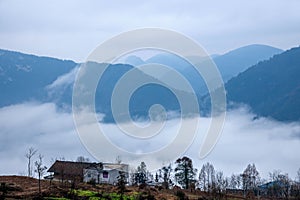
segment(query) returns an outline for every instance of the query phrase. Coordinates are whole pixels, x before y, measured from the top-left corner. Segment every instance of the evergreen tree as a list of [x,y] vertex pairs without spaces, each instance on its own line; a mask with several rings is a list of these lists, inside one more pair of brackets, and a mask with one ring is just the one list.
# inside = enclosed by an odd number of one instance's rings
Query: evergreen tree
[[192,160],[190,158],[186,157],[181,157],[183,158],[178,158],[175,163],[177,165],[175,169],[175,177],[177,181],[183,188],[188,189],[191,183],[195,182],[195,179],[196,169],[193,168]]
[[119,194],[121,194],[121,199],[123,199],[123,194],[125,193],[127,181],[126,180],[126,176],[124,171],[119,171],[119,176],[117,177],[118,179],[117,185]]
[[137,172],[135,174],[135,183],[140,184],[146,183],[147,179],[147,168],[145,162],[142,161],[140,165],[137,168]]

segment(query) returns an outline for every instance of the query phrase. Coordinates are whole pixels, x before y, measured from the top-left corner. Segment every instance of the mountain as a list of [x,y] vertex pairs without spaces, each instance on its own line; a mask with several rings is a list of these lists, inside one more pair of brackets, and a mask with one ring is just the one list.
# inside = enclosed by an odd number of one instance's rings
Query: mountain
[[270,59],[258,63],[232,79],[226,84],[227,96],[228,101],[249,105],[253,111],[260,116],[272,117],[273,118],[280,121],[300,121],[300,47],[296,47],[282,53],[283,54],[276,55]]
[[283,52],[283,50],[269,46],[265,45],[255,44],[254,45],[250,45],[239,48],[231,51],[227,53],[220,56],[218,56],[213,59],[219,70],[223,78],[224,82],[226,82],[233,77],[244,71],[251,66],[256,64],[260,61],[266,60],[270,58],[274,55],[279,54]]
[[[300,85],[299,76],[300,56],[300,52],[299,48],[295,48],[275,56],[267,60],[259,62],[229,81],[225,86],[227,91],[228,101],[240,104],[248,104],[256,114],[263,116],[269,116],[281,121],[294,121],[300,119],[299,113]],[[46,57],[42,57],[4,50],[0,50],[0,87],[2,94],[0,101],[0,107],[11,105],[28,101],[51,102],[55,102],[58,106],[71,106],[73,84],[79,68],[77,63],[67,60],[62,60]],[[148,119],[148,112],[152,105],[157,104],[161,104],[168,111],[179,111],[180,105],[172,90],[187,98],[191,96],[191,93],[180,90],[180,87],[176,88],[168,88],[151,82],[161,83],[158,79],[165,80],[164,77],[170,76],[170,72],[165,71],[156,77],[150,75],[129,64],[110,64],[99,81],[95,96],[97,112],[105,114],[104,122],[114,122],[111,109],[111,97],[114,89],[120,78],[132,70],[136,71],[136,81],[142,80],[150,83],[137,89],[132,95],[129,102],[129,108],[131,117]],[[186,70],[190,65],[185,61],[176,62],[172,54],[166,62],[170,65],[181,64],[176,66],[177,70],[187,78],[196,92],[197,96],[201,103],[200,106],[202,111],[209,112],[209,98],[203,94],[205,85],[203,81],[193,68]],[[159,60],[166,55],[160,55],[147,62],[163,62]],[[136,62],[141,62],[138,58],[133,57],[128,60]],[[104,64],[94,63],[95,67],[103,67]],[[236,55],[237,53],[230,52],[229,55]],[[214,58],[216,59],[222,57],[222,55]]]
[[[226,82],[233,77],[244,71],[251,66],[256,64],[260,61],[266,60],[277,54],[283,53],[283,50],[273,47],[267,45],[257,44],[253,44],[235,49],[226,53],[222,55],[212,55],[211,58],[215,63],[219,70],[224,81]],[[178,56],[171,54],[166,53],[162,53],[154,56],[145,61],[145,63],[158,63],[162,64],[167,65],[177,70],[190,77],[194,72],[189,70],[190,64]],[[193,56],[189,56],[189,60],[190,59],[197,63],[205,61],[206,59],[201,57]],[[135,57],[135,61],[139,58]],[[141,63],[140,59],[138,63]],[[133,66],[135,64],[132,62]]]
[[186,61],[180,57],[174,54],[168,53],[162,53],[155,55],[144,62],[146,63],[158,63],[164,65],[169,66],[179,71],[184,71],[182,70],[190,65],[187,61]]
[[[145,61],[147,63],[156,63],[168,66],[169,67],[176,70],[178,72],[190,83],[196,94],[198,98],[199,99],[202,95],[207,93],[208,91],[204,79],[200,75],[198,72],[188,61],[181,57],[174,54],[166,53],[162,53],[154,56]],[[207,58],[205,57],[190,56],[188,59],[192,60],[192,62],[196,63],[202,61],[200,62],[207,60]],[[165,79],[169,77],[169,73],[163,73],[165,74],[161,74],[160,78]]]
[[45,93],[45,87],[55,81],[57,77],[67,73],[71,70],[77,65],[75,62],[67,60],[61,60],[53,58],[46,57],[42,57],[31,55],[5,50],[0,50],[0,89],[3,97],[0,100],[0,107],[6,106],[26,101],[36,100],[43,101],[47,101],[47,93]]
[[[0,101],[0,107],[21,103],[28,101],[47,102],[53,102],[60,107],[66,106],[67,108],[71,108],[73,85],[78,69],[78,64],[72,61],[55,59],[56,58],[42,57],[4,50],[0,50],[0,87],[2,94]],[[180,108],[177,98],[169,89],[158,84],[153,84],[150,82],[156,82],[161,83],[157,79],[144,73],[136,68],[136,81],[142,80],[150,83],[137,89],[132,95],[129,102],[129,108],[131,117],[137,119],[141,118],[148,119],[148,112],[151,106],[155,104],[160,104],[164,107],[166,111],[174,111]],[[103,122],[114,122],[111,107],[111,99],[113,91],[120,78],[135,68],[131,65],[125,64],[110,64],[99,81],[95,97],[95,103],[96,111],[105,115]],[[88,63],[89,67],[101,68],[107,65],[102,63]],[[171,88],[187,98],[190,94],[180,91],[175,88]],[[118,113],[121,115],[124,113]]]
[[134,55],[130,55],[132,56],[127,57],[124,63],[124,64],[128,64],[134,66],[136,66],[141,65],[146,63],[139,57]]
[[[96,92],[95,102],[96,112],[106,114],[102,122],[110,123],[115,122],[112,113],[111,101],[114,90],[120,79],[125,77],[126,73],[134,71],[135,75],[130,77],[129,82],[125,82],[129,85],[141,82],[146,82],[147,84],[142,85],[134,91],[131,95],[128,104],[123,106],[128,106],[129,112],[131,117],[136,120],[143,119],[148,120],[149,118],[148,113],[152,105],[158,104],[163,106],[166,112],[171,111],[178,111],[180,107],[178,100],[175,95],[171,90],[178,94],[187,98],[192,95],[190,93],[182,91],[177,88],[172,88],[161,86],[164,84],[154,77],[150,76],[137,68],[132,67],[134,66],[123,64],[110,64],[107,68],[102,75],[99,81]],[[122,91],[120,98],[125,98],[125,95],[130,91]],[[103,67],[107,64],[92,63],[97,67]],[[123,120],[128,120],[124,117],[123,119],[124,113],[118,113],[119,117]],[[156,115],[153,117],[160,117],[162,116]],[[168,118],[172,117],[171,115],[167,115]],[[194,111],[190,109],[191,112],[195,112]]]
[[[275,55],[283,52],[283,50],[269,46],[265,45],[257,44],[242,47],[231,51],[222,55],[215,55],[211,58],[215,63],[220,72],[222,78],[224,82],[226,82],[235,76],[244,71],[251,66],[256,64],[260,61],[268,59]],[[166,65],[176,70],[182,74],[191,84],[198,95],[198,96],[205,95],[208,91],[205,83],[203,79],[192,66],[186,61],[178,56],[171,54],[166,53],[162,53],[154,56],[145,61],[145,63],[157,63],[161,64]],[[201,63],[205,66],[208,58],[202,57],[192,56],[187,57],[195,63]],[[165,76],[169,76],[166,73]]]

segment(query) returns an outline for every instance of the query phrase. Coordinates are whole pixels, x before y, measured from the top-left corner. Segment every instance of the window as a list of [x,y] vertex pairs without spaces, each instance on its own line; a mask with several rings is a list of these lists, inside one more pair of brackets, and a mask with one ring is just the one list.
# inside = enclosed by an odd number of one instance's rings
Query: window
[[103,178],[108,178],[108,173],[109,172],[105,171],[103,173]]

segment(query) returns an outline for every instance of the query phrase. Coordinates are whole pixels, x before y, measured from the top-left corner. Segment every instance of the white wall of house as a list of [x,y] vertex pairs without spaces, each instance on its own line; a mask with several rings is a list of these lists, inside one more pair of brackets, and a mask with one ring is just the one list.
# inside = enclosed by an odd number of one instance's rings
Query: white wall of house
[[108,181],[107,183],[115,185],[118,181],[119,171],[114,169],[115,170],[110,170],[108,174]]
[[120,171],[116,169],[108,170],[104,170],[100,172],[96,169],[84,169],[84,177],[83,181],[85,182],[89,182],[93,180],[97,183],[103,183],[112,184],[116,184],[118,180],[119,172]]
[[[97,184],[98,182],[98,178],[99,180],[100,179],[100,175],[98,171],[95,169],[83,169],[83,181],[86,182],[90,182],[94,180]],[[99,178],[98,177],[99,174]]]

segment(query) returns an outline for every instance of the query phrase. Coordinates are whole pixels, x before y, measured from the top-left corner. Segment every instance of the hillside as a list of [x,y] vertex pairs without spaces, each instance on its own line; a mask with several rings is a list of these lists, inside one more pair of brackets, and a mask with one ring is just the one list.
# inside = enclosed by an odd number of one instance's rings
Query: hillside
[[[61,60],[47,57],[42,57],[4,50],[0,50],[0,88],[3,96],[0,100],[0,107],[32,101],[41,102],[54,102],[58,107],[70,108],[72,101],[72,93],[73,85],[77,71],[76,67],[78,64],[72,61]],[[173,93],[168,89],[157,84],[147,84],[134,92],[129,104],[130,113],[133,118],[147,118],[149,108],[154,104],[162,104],[167,110],[179,110],[179,104]],[[124,74],[133,69],[133,66],[126,64],[115,64],[109,66],[101,78],[98,85],[96,93],[96,108],[97,112],[105,114],[104,122],[114,122],[111,110],[111,98],[113,90],[118,81]],[[154,83],[156,79],[138,70],[135,71],[139,74],[136,77],[137,81],[141,80]],[[103,64],[94,63],[95,67],[103,67]]]
[[[159,104],[163,106],[166,111],[170,111],[179,110],[180,106],[178,101],[176,97],[169,88],[160,85],[158,80],[153,77],[148,75],[137,69],[134,69],[135,76],[130,78],[130,80],[126,82],[128,85],[138,83],[144,82],[148,83],[140,87],[135,90],[130,97],[129,102],[129,110],[130,114],[133,119],[148,119],[148,112],[151,106],[155,104]],[[133,66],[124,64],[116,64],[114,65],[109,65],[103,74],[99,82],[97,87],[95,100],[97,112],[105,114],[103,122],[114,122],[114,119],[112,115],[111,102],[113,91],[119,80],[128,72],[134,70]],[[189,93],[173,88],[173,90],[182,96],[189,97],[190,95]],[[124,113],[117,113],[123,118]],[[103,67],[100,63],[95,67]],[[123,90],[124,94],[122,97],[128,92]],[[125,106],[127,110],[127,105],[125,105]]]
[[297,47],[275,56],[267,61],[260,62],[231,80],[226,85],[227,95],[228,101],[245,104],[249,105],[254,112],[261,116],[271,117],[280,121],[296,121],[300,120],[300,47]]
[[[63,184],[59,181],[41,180],[41,190],[43,199],[100,199],[119,199],[120,197],[117,186],[107,185],[109,184],[94,185],[83,183],[76,182],[73,186],[71,183],[66,182]],[[40,199],[38,191],[38,180],[34,178],[22,176],[0,176],[0,183],[4,184],[0,186],[0,199]],[[176,196],[178,189],[172,189],[168,190],[162,189],[146,186],[142,187],[134,186],[127,186],[124,196],[124,199],[162,199],[175,200],[179,198]],[[191,192],[190,190],[183,190],[179,189],[183,194],[191,199],[195,199],[202,198],[207,196],[204,192],[198,191]],[[5,191],[3,194],[3,189]]]
[[0,50],[0,89],[2,94],[5,98],[0,98],[0,107],[1,107],[32,100],[45,101],[48,97],[45,91],[45,87],[50,84],[57,79],[57,77],[69,72],[71,70],[77,65],[75,62],[67,60],[61,60],[53,58],[47,57],[42,57],[16,52],[4,50]]

